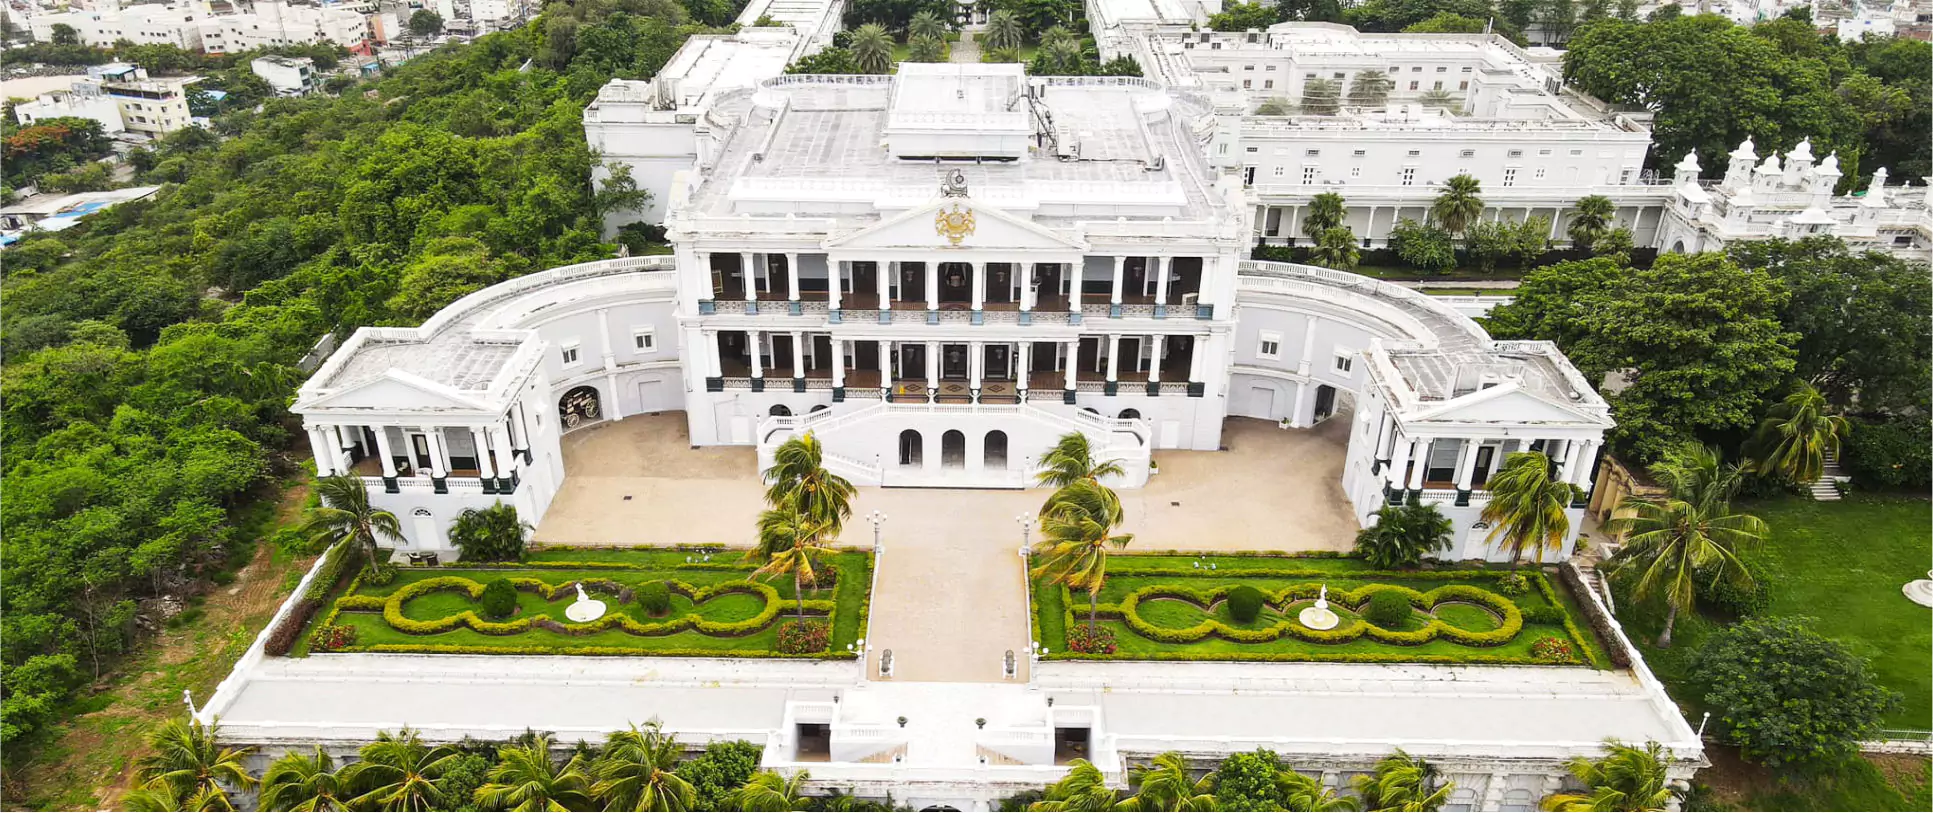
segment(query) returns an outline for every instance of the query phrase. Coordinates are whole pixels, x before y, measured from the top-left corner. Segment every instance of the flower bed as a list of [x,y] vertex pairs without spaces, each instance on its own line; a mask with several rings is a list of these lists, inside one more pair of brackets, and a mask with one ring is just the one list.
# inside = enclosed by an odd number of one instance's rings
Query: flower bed
[[[378,587],[356,581],[325,613],[315,628],[333,630],[328,651],[499,654],[574,654],[854,658],[845,648],[862,634],[872,564],[869,552],[845,551],[828,557],[819,586],[806,585],[802,606],[790,577],[756,579],[738,551],[705,556],[672,549],[595,550],[552,549],[534,552],[527,562],[402,569],[392,583]],[[797,619],[802,607],[808,622],[827,628],[816,651],[781,652],[780,625]],[[487,584],[504,579],[515,590],[516,606],[506,618],[487,619],[479,601]],[[573,623],[563,613],[575,600],[579,583],[594,598],[606,604],[606,614],[591,622]],[[660,583],[669,597],[669,611],[655,613],[638,599],[639,588]],[[785,649],[800,650],[798,642],[788,641]]]
[[[1379,571],[1351,558],[1229,555],[1167,555],[1115,555],[1095,609],[1100,633],[1113,636],[1112,651],[1086,651],[1073,638],[1085,639],[1089,613],[1088,596],[1036,579],[1035,636],[1054,659],[1325,661],[1364,662],[1582,664],[1609,667],[1601,647],[1580,628],[1562,590],[1540,571],[1519,570],[1526,587],[1519,595],[1504,595],[1509,571],[1497,569]],[[1341,620],[1333,629],[1316,630],[1299,623],[1300,611],[1313,605],[1325,584],[1329,606]],[[1262,609],[1251,621],[1241,621],[1229,608],[1228,596],[1244,585],[1261,593]],[[1389,614],[1387,627],[1363,617],[1373,597],[1380,594],[1408,604],[1413,612]],[[1554,640],[1568,644],[1568,650],[1547,644],[1533,652],[1536,642]]]

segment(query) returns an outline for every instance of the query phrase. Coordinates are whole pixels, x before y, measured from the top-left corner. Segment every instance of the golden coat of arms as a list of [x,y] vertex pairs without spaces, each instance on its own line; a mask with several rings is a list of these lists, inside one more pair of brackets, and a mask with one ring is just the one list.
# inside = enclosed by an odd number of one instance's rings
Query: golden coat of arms
[[956,204],[949,208],[943,207],[935,214],[936,233],[947,238],[954,245],[959,245],[965,237],[972,235],[975,230],[975,214],[962,204]]

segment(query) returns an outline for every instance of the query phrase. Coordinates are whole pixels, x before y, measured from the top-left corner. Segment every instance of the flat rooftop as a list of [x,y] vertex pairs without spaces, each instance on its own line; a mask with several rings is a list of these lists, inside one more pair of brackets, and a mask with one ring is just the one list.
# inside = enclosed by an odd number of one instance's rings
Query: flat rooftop
[[1519,389],[1549,402],[1567,405],[1600,418],[1609,427],[1608,404],[1552,343],[1535,341],[1496,341],[1487,346],[1421,349],[1391,342],[1383,351],[1396,371],[1421,402],[1445,402],[1503,383],[1515,383]]

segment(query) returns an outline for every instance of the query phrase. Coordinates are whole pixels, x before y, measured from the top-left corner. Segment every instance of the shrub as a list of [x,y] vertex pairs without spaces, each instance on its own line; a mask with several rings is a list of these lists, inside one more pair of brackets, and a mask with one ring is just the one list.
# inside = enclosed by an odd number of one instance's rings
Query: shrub
[[1254,587],[1247,585],[1239,585],[1227,594],[1226,601],[1229,612],[1236,621],[1242,623],[1251,623],[1259,616],[1264,600],[1262,593]]
[[1385,589],[1372,593],[1362,614],[1365,619],[1383,628],[1393,630],[1398,629],[1411,618],[1414,609],[1407,597],[1397,591]]
[[304,592],[301,599],[274,629],[264,643],[264,653],[274,656],[283,656],[292,650],[312,616],[323,606],[328,597],[352,570],[351,566],[360,560],[361,550],[359,546],[347,543],[338,543],[325,551],[314,578]]
[[1376,512],[1376,523],[1358,532],[1354,551],[1371,565],[1379,569],[1413,568],[1425,557],[1446,549],[1451,541],[1453,526],[1450,520],[1443,516],[1434,504],[1384,507]]
[[1070,652],[1087,654],[1112,655],[1117,648],[1115,637],[1112,631],[1104,627],[1090,628],[1084,624],[1068,628],[1066,635],[1067,646]]
[[1933,471],[1933,438],[1928,437],[1930,424],[1925,418],[1907,417],[1884,421],[1858,420],[1844,442],[1844,463],[1855,484],[1867,490],[1889,490],[1904,489],[1923,492],[1929,487],[1929,473]]
[[521,521],[514,506],[502,502],[485,509],[465,509],[451,526],[450,541],[462,551],[462,559],[468,562],[521,561],[525,551],[525,536],[531,529],[529,524]]
[[366,568],[362,578],[363,584],[376,587],[386,586],[394,582],[399,569],[393,564],[384,562],[370,565]]
[[1557,606],[1530,606],[1526,607],[1520,607],[1525,624],[1562,624],[1566,621],[1568,616],[1566,612]]
[[639,585],[636,589],[634,594],[636,599],[646,613],[654,617],[660,617],[668,613],[671,608],[671,600],[669,588],[663,581],[652,581]]
[[1531,649],[1531,655],[1538,660],[1553,663],[1575,663],[1580,662],[1570,641],[1554,637],[1545,637],[1533,642]]
[[1739,586],[1730,579],[1716,579],[1702,572],[1694,579],[1694,591],[1697,602],[1716,613],[1735,619],[1751,618],[1762,614],[1770,607],[1773,593],[1772,586],[1762,569],[1748,560],[1740,559],[1753,582],[1748,586]]
[[1497,580],[1496,591],[1507,596],[1516,596],[1525,594],[1530,589],[1529,581],[1523,574],[1511,572]]
[[293,648],[308,621],[321,606],[320,602],[305,597],[299,601],[282,622],[276,626],[264,644],[264,653],[273,656],[287,655]]
[[356,639],[356,628],[352,626],[331,624],[318,627],[312,642],[312,648],[321,651],[340,651],[353,645]]
[[497,579],[486,584],[478,600],[483,616],[493,620],[500,620],[508,617],[514,613],[517,607],[517,591],[508,579]]
[[1836,764],[1856,754],[1859,741],[1876,738],[1882,718],[1900,704],[1900,694],[1876,684],[1866,662],[1837,643],[1812,631],[1813,619],[1796,617],[1751,619],[1710,636],[1690,662],[1694,679],[1707,688],[1703,699],[1728,726],[1728,740],[1740,746],[1745,758],[1776,769],[1789,766],[1812,767]]
[[826,622],[791,620],[781,624],[778,630],[777,641],[777,651],[786,654],[804,654],[822,652],[828,648],[830,643],[830,627]]

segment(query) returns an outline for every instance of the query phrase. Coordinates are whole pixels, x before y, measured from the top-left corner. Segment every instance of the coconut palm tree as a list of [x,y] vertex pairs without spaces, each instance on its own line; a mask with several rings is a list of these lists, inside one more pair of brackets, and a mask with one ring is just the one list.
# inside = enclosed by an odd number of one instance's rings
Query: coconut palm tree
[[1663,749],[1654,741],[1641,748],[1610,740],[1605,743],[1609,753],[1598,761],[1576,756],[1567,763],[1567,770],[1590,791],[1584,794],[1555,794],[1546,798],[1540,807],[1547,811],[1665,811],[1676,794],[1667,775]]
[[309,518],[298,530],[320,548],[343,542],[362,547],[365,562],[377,562],[379,540],[400,541],[404,539],[398,518],[390,511],[374,508],[369,504],[367,488],[359,477],[347,474],[319,478],[315,490],[323,505],[310,510]]
[[1511,553],[1513,570],[1526,551],[1534,551],[1537,561],[1541,562],[1546,552],[1560,549],[1570,529],[1566,508],[1581,493],[1575,486],[1552,478],[1550,461],[1540,452],[1519,452],[1508,455],[1500,470],[1488,482],[1490,497],[1479,518],[1492,527],[1485,543],[1493,543],[1501,536],[1505,549]]
[[1376,524],[1358,531],[1354,550],[1376,569],[1413,568],[1423,557],[1449,547],[1454,524],[1433,504],[1387,506],[1376,511]]
[[226,793],[219,788],[210,788],[184,796],[175,787],[165,784],[133,789],[123,796],[121,802],[122,809],[136,811],[151,811],[155,813],[175,813],[179,811],[234,811],[233,806]]
[[946,61],[946,45],[941,39],[930,37],[915,37],[909,42],[908,61],[926,63],[936,63]]
[[[1051,513],[1062,489],[1078,481],[1090,481],[1098,485],[1103,478],[1125,475],[1125,470],[1119,459],[1096,460],[1092,443],[1084,433],[1071,432],[1061,436],[1053,447],[1037,461],[1041,470],[1035,475],[1037,485],[1055,488],[1055,492],[1044,502],[1040,512],[1042,518]],[[1110,488],[1101,492],[1114,506],[1114,514],[1119,512],[1118,497]]]
[[1023,44],[1024,31],[1018,19],[1011,10],[997,9],[990,14],[984,31],[980,37],[983,44],[990,50],[1017,49]]
[[773,464],[762,473],[769,485],[765,497],[768,505],[777,508],[795,501],[808,517],[826,523],[830,531],[827,537],[837,537],[852,512],[851,502],[857,491],[851,482],[825,469],[823,446],[812,432],[787,439],[774,453]]
[[1480,181],[1467,174],[1460,174],[1448,179],[1429,209],[1430,219],[1443,229],[1458,235],[1466,233],[1468,227],[1480,218],[1484,209]]
[[1571,224],[1566,229],[1574,248],[1591,251],[1595,243],[1609,233],[1616,206],[1612,200],[1603,195],[1590,195],[1578,200]]
[[659,721],[653,719],[641,729],[634,724],[629,730],[610,733],[591,770],[596,780],[591,790],[593,796],[604,803],[607,810],[645,811],[688,811],[697,803],[694,786],[674,772],[682,755],[682,748],[673,737],[663,733]]
[[1338,193],[1332,192],[1325,192],[1314,196],[1303,216],[1302,227],[1305,234],[1313,239],[1318,239],[1328,230],[1342,226],[1346,211],[1344,197]]
[[868,23],[855,30],[847,45],[857,66],[864,74],[884,74],[891,70],[893,62],[894,41],[882,25],[875,23]]
[[1668,611],[1657,645],[1668,649],[1677,615],[1695,601],[1696,579],[1724,580],[1740,587],[1751,587],[1752,577],[1738,557],[1738,551],[1757,545],[1770,535],[1769,526],[1756,516],[1730,513],[1729,502],[1743,478],[1739,466],[1722,466],[1715,451],[1695,443],[1669,450],[1665,458],[1649,470],[1670,492],[1664,497],[1631,497],[1621,502],[1619,514],[1604,524],[1608,532],[1624,535],[1624,546],[1606,568],[1615,575],[1629,570],[1638,574],[1633,594],[1641,601],[1664,601]]
[[1850,424],[1845,418],[1829,413],[1826,399],[1811,384],[1804,384],[1770,409],[1757,429],[1755,441],[1761,457],[1755,466],[1760,475],[1780,474],[1801,485],[1809,485],[1821,477],[1825,459],[1837,455],[1844,436],[1850,432]]
[[508,746],[498,749],[498,762],[489,772],[489,782],[477,788],[475,798],[484,809],[519,811],[567,811],[590,806],[589,779],[585,772],[582,756],[574,755],[560,766],[551,756],[551,742],[547,736],[537,734],[524,746]]
[[1359,107],[1378,108],[1385,106],[1394,83],[1384,71],[1371,69],[1358,72],[1351,82],[1348,93],[1348,101],[1350,105]]
[[1086,759],[1075,759],[1069,765],[1070,770],[1067,776],[1046,788],[1043,800],[1030,805],[1030,811],[1062,812],[1087,811],[1109,811],[1115,809],[1117,792],[1107,786],[1104,774]]
[[259,804],[262,810],[281,811],[347,811],[347,794],[339,776],[335,772],[335,761],[318,745],[312,753],[289,753],[269,765],[262,777]]
[[250,776],[244,761],[251,749],[223,748],[218,742],[218,723],[204,726],[193,720],[174,719],[163,724],[148,735],[147,742],[153,753],[137,761],[136,779],[145,787],[169,786],[184,804],[217,805],[221,809],[231,809],[226,794],[228,788],[246,789],[254,787],[257,781]]
[[509,503],[499,502],[485,509],[468,508],[461,512],[450,528],[449,539],[461,552],[463,561],[522,561],[524,554],[526,536],[534,529],[529,523],[521,521],[515,507]]
[[817,569],[820,558],[835,552],[825,541],[830,528],[830,523],[804,515],[794,497],[787,505],[762,512],[758,522],[758,543],[748,554],[746,558],[762,563],[754,572],[754,577],[771,577],[789,574],[794,578],[799,618],[804,619],[805,585],[818,583]]
[[1312,811],[1318,813],[1326,813],[1330,811],[1350,811],[1358,809],[1356,799],[1336,794],[1334,789],[1326,787],[1319,780],[1291,770],[1282,770],[1277,773],[1276,788],[1285,809],[1291,811]]
[[1454,787],[1454,783],[1444,782],[1438,787],[1437,771],[1424,760],[1412,757],[1399,748],[1392,755],[1377,762],[1372,774],[1355,777],[1352,784],[1365,809],[1371,811],[1437,811],[1446,803]]
[[[348,801],[351,808],[364,810],[405,811],[424,811],[434,809],[445,802],[436,782],[462,755],[450,746],[428,746],[415,731],[406,728],[396,735],[380,731],[377,739],[359,749],[360,761],[344,768],[339,775],[344,786],[359,794]],[[464,804],[469,800],[449,800],[455,804]]]
[[1042,75],[1081,75],[1083,53],[1080,43],[1070,37],[1048,39],[1044,34],[1042,41],[1036,52],[1035,61],[1028,72]]
[[1087,590],[1090,604],[1089,630],[1097,629],[1097,596],[1104,582],[1107,560],[1111,550],[1125,547],[1132,542],[1133,535],[1113,533],[1123,519],[1118,501],[1108,489],[1091,480],[1080,480],[1062,488],[1040,518],[1043,541],[1046,547],[1042,562],[1031,571],[1035,578],[1043,577],[1074,590]]
[[1325,230],[1316,239],[1316,243],[1310,254],[1310,262],[1324,267],[1347,271],[1356,267],[1359,261],[1360,253],[1357,240],[1352,229],[1345,227],[1337,227]]
[[778,812],[802,810],[808,801],[803,794],[803,788],[810,775],[802,769],[789,777],[766,769],[755,774],[742,786],[732,793],[731,801],[735,809],[743,811]]
[[1195,780],[1186,762],[1179,752],[1172,751],[1156,756],[1149,765],[1135,768],[1130,771],[1130,779],[1137,792],[1119,803],[1115,809],[1126,811],[1213,811],[1219,809],[1215,797],[1211,794],[1213,779],[1208,775]]
[[923,10],[914,14],[909,21],[907,32],[910,39],[930,38],[942,41],[947,33],[947,25],[930,11]]

